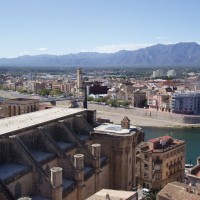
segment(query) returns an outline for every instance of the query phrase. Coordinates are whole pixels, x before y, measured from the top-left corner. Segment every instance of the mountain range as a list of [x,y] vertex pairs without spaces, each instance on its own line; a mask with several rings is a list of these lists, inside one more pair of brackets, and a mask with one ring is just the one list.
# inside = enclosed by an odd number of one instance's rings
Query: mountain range
[[200,66],[200,45],[191,41],[186,43],[181,43],[165,45],[163,44],[159,44],[144,48],[132,51],[124,50],[114,53],[81,52],[83,53],[60,55],[46,55],[48,54],[33,56],[29,55],[21,56],[14,58],[0,58],[0,66],[9,67],[58,67],[153,67],[157,66],[161,67],[168,66],[183,66],[191,67],[196,66],[196,67]]

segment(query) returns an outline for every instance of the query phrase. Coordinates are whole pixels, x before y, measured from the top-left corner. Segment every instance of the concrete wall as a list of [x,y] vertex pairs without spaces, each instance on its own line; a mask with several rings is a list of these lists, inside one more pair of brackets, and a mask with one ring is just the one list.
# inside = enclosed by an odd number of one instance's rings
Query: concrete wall
[[108,105],[104,105],[88,103],[88,109],[104,111],[109,112],[120,113],[138,116],[139,117],[143,117],[155,119],[170,121],[175,121],[178,123],[192,124],[196,124],[200,123],[200,116],[188,115],[184,115],[180,114],[170,113],[158,111],[153,111],[148,109],[132,108],[127,108],[129,109],[122,108],[112,107]]
[[107,164],[101,168],[101,172],[99,178],[99,187],[100,191],[102,189],[108,189],[109,187],[109,177],[108,179],[109,175],[109,164]]
[[74,190],[69,193],[65,196],[64,195],[63,200],[71,200],[75,199],[73,200],[77,199],[77,188],[74,189]]
[[90,196],[95,193],[95,175],[94,174],[86,180],[85,181],[85,186],[83,191],[84,195],[84,199],[88,198]]

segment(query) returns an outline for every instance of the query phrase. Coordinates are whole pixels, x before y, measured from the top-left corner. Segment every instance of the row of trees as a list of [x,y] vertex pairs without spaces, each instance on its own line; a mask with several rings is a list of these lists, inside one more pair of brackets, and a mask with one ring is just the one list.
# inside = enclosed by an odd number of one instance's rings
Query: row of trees
[[98,98],[88,97],[88,101],[91,101],[99,103],[104,103],[113,107],[123,107],[127,108],[131,103],[131,102],[127,100],[122,100],[112,99],[111,100],[109,96],[104,97]]
[[58,96],[64,93],[62,92],[58,89],[52,90],[48,89],[44,89],[42,90],[38,93],[38,94],[42,96],[50,96],[48,95],[53,96]]

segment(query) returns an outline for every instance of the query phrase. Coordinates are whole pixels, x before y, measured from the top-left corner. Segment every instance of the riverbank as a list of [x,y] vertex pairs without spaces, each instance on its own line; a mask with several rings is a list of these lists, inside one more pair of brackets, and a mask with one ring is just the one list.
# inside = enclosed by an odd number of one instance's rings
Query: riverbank
[[136,116],[129,114],[125,113],[127,112],[121,113],[109,112],[97,110],[97,118],[101,118],[110,119],[111,122],[118,124],[120,124],[122,119],[126,116],[131,120],[131,124],[135,126],[150,127],[161,127],[178,128],[200,128],[200,124],[186,124],[169,121],[161,120],[157,119],[153,119],[137,116]]

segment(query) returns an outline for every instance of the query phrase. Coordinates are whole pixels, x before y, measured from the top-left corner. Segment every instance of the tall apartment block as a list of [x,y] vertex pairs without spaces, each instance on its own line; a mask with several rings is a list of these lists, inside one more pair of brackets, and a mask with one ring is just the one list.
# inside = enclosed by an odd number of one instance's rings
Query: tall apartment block
[[172,98],[171,109],[172,107],[172,112],[175,113],[186,114],[199,115],[200,113],[200,93],[193,92],[191,93],[177,93],[173,94]]

